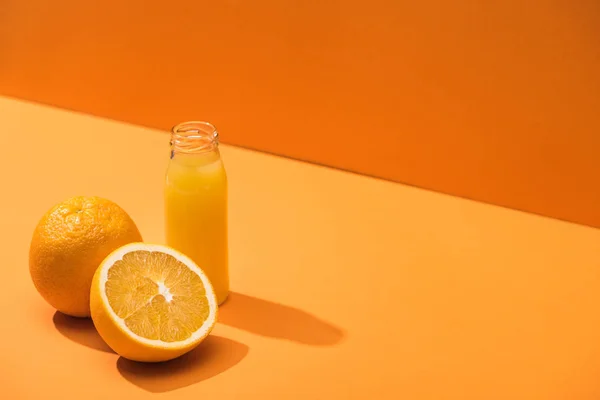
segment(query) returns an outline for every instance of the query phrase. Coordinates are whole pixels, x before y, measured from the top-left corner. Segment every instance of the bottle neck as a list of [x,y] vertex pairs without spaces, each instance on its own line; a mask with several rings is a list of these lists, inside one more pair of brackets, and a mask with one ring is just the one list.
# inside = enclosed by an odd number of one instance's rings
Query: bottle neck
[[207,122],[197,121],[190,121],[181,123],[172,128],[170,145],[171,149],[171,159],[180,156],[188,157],[199,156],[204,156],[212,154],[218,156],[219,152],[218,149],[219,139],[217,130],[213,125]]

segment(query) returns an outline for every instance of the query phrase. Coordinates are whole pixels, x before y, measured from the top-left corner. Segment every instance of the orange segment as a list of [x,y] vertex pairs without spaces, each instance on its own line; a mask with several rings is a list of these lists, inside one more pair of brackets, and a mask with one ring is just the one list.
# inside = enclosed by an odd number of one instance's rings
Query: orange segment
[[120,248],[104,260],[96,273],[92,287],[92,317],[100,334],[116,352],[128,358],[140,361],[157,361],[173,358],[195,347],[210,331],[215,323],[217,310],[216,299],[211,285],[203,271],[188,258],[169,247],[137,243]]

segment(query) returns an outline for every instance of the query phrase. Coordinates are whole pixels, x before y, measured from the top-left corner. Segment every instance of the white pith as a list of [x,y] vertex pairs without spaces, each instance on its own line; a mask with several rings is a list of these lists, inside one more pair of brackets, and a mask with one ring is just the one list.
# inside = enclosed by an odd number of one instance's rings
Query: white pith
[[164,282],[157,282],[158,287],[159,291],[159,294],[164,296],[167,303],[170,303],[173,297],[169,290],[170,289],[165,286]]
[[[211,283],[201,269],[190,259],[186,256],[166,246],[153,244],[137,243],[133,243],[124,246],[114,252],[103,262],[100,273],[100,294],[108,312],[113,320],[117,323],[120,329],[135,340],[146,345],[168,349],[171,348],[180,348],[192,343],[205,336],[210,327],[213,326],[216,317],[217,303]],[[108,272],[115,262],[122,259],[125,254],[138,250],[145,251],[167,253],[183,263],[199,276],[204,285],[209,306],[209,314],[203,325],[186,340],[174,342],[167,342],[160,340],[148,339],[140,336],[130,330],[125,323],[123,319],[116,315],[107,297],[105,288],[108,277]],[[166,286],[161,282],[157,282],[159,289],[159,294],[162,294],[169,303],[172,299],[172,295]]]

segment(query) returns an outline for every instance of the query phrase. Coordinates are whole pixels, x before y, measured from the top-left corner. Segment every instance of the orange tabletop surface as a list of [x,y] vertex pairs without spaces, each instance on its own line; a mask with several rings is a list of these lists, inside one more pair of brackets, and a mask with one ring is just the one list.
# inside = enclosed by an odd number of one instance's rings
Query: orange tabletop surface
[[600,231],[589,228],[224,145],[222,151],[230,179],[230,249],[232,296],[220,310],[219,322],[210,337],[193,352],[177,360],[157,365],[138,364],[119,358],[100,340],[90,320],[71,319],[55,312],[35,291],[28,272],[28,246],[35,223],[51,205],[73,195],[99,195],[115,201],[132,215],[147,242],[163,242],[163,179],[168,157],[168,135],[163,132],[0,97],[0,126],[4,147],[0,165],[3,187],[0,199],[3,285],[0,304],[3,321],[1,332],[0,398],[5,399],[334,399],[596,399],[600,394]]

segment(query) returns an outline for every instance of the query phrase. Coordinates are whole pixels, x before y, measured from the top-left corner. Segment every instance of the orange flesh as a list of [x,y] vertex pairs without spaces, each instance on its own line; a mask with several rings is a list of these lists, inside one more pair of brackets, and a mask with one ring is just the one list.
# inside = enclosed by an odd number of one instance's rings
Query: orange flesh
[[204,321],[208,318],[210,309],[201,278],[173,256],[159,252],[143,251],[134,251],[124,255],[122,259],[115,262],[109,270],[105,289],[109,304],[118,317],[124,320],[127,327],[136,335],[149,339],[173,342],[186,340],[203,325]]

